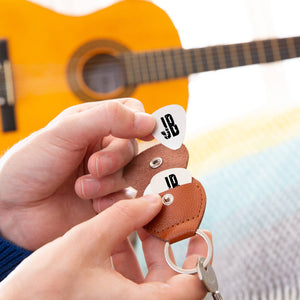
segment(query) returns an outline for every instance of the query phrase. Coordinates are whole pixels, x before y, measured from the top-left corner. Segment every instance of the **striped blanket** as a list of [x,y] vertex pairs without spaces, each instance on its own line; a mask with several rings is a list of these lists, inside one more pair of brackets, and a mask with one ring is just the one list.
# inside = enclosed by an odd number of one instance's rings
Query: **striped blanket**
[[210,229],[213,233],[215,253],[214,265],[218,278],[220,287],[225,299],[300,299],[300,146],[300,106],[285,110],[248,118],[242,121],[233,123],[192,140],[187,144],[191,154],[190,169],[202,182],[207,192],[207,209],[201,227]]
[[[190,153],[190,160],[188,168],[197,179],[201,181],[205,188],[207,195],[207,208],[200,228],[212,230],[214,242],[214,266],[224,299],[234,300],[249,299],[279,299],[296,300],[300,299],[300,149],[300,105],[284,110],[249,115],[242,120],[236,121],[187,141],[186,144]],[[186,250],[186,241],[175,246],[175,252],[179,265],[183,262]]]

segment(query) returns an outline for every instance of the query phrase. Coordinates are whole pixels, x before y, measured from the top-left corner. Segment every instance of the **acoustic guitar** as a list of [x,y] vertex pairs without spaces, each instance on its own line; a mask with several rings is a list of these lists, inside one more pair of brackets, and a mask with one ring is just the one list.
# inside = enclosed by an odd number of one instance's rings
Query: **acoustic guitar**
[[188,100],[188,74],[260,63],[266,63],[300,56],[300,37],[263,40],[230,45],[222,45],[196,49],[182,49],[178,33],[168,15],[161,9],[150,2],[139,0],[125,0],[89,15],[77,17],[62,15],[24,0],[0,0],[0,104],[1,110],[0,153],[22,138],[45,125],[60,112],[67,107],[86,101],[93,101],[123,97],[134,97],[140,99],[144,104],[147,112],[151,112],[165,105],[178,103],[186,109]]

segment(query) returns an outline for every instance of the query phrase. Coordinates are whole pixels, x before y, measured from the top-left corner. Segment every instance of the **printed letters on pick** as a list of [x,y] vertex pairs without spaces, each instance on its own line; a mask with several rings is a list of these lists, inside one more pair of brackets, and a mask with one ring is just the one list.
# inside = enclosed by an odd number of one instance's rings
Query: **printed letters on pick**
[[186,124],[186,117],[185,110],[179,105],[169,105],[164,107],[163,107],[156,111],[152,114],[156,120],[156,127],[152,134],[160,143],[169,148],[173,150],[179,149],[183,142],[185,136]]
[[192,175],[190,171],[186,169],[182,168],[171,168],[173,169],[168,169],[160,172],[155,175],[151,180],[150,184],[147,188],[153,192],[151,193],[160,193],[173,188],[177,187],[177,186],[186,184],[192,182]]

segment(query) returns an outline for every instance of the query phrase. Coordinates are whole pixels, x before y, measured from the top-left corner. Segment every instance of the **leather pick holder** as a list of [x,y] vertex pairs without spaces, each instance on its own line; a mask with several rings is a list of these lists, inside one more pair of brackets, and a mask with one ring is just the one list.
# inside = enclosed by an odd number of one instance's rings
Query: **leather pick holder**
[[137,197],[152,193],[158,193],[161,197],[163,206],[157,216],[143,227],[144,229],[152,235],[166,242],[164,249],[164,253],[167,264],[176,272],[186,274],[194,274],[198,272],[198,268],[188,269],[183,269],[176,266],[170,257],[169,252],[169,245],[191,237],[197,234],[201,236],[207,244],[208,248],[208,253],[205,259],[206,267],[212,256],[212,245],[208,237],[199,228],[201,222],[205,211],[206,203],[206,196],[205,191],[201,183],[193,177],[190,171],[186,169],[188,164],[189,154],[187,149],[182,143],[184,138],[186,117],[184,109],[177,105],[170,105],[157,110],[152,114],[156,121],[156,126],[152,134],[161,144],[151,147],[137,155],[124,169],[123,176],[129,185],[137,190]]
[[[206,195],[202,184],[193,177],[191,183],[180,185],[160,193],[163,201],[164,197],[172,199],[172,203],[163,206],[159,214],[149,223],[144,227],[149,233],[171,244],[190,237],[194,235],[199,227],[205,211],[206,201]],[[129,185],[137,190],[137,197],[141,197],[154,175],[162,171],[173,168],[186,168],[188,163],[189,156],[187,148],[183,145],[178,150],[171,150],[160,143],[142,152],[133,159],[124,169],[123,174]]]
[[181,185],[159,194],[162,198],[166,195],[172,195],[173,199],[171,205],[163,205],[163,206],[160,212],[151,222],[143,227],[150,233],[165,241],[169,242],[171,244],[193,236],[201,223],[205,211],[206,201],[206,196],[205,191],[200,182],[193,178],[192,183]]
[[[174,168],[186,168],[189,160],[189,156],[187,148],[183,144],[178,150],[172,150],[166,147],[161,144],[159,144],[145,150],[138,155],[125,167],[124,172],[124,177],[130,186],[137,190],[137,197],[141,197],[143,194],[145,189],[150,182],[153,176],[162,171],[167,169]],[[161,158],[161,164],[156,167],[151,167],[151,162],[154,162],[156,158]]]

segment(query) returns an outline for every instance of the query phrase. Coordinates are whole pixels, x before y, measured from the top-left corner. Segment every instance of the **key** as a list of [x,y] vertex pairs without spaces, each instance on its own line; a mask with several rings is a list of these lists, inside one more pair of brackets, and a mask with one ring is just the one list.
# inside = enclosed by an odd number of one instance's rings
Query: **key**
[[218,290],[218,284],[215,272],[210,264],[209,263],[205,269],[203,265],[204,259],[203,257],[199,257],[197,264],[197,270],[199,278],[202,282],[206,288],[209,293],[211,293],[214,300],[223,300],[222,296]]

